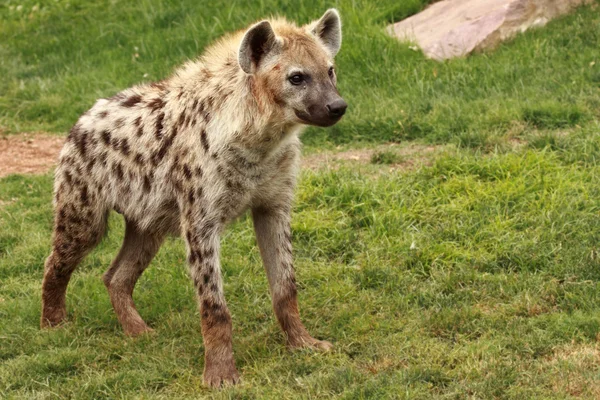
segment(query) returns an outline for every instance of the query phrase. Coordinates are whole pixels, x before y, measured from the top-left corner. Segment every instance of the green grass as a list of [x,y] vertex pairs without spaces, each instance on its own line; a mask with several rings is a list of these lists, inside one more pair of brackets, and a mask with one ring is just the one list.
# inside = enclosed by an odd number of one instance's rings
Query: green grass
[[391,140],[446,145],[424,167],[388,169],[390,164],[412,165],[411,152],[378,151],[370,164],[302,172],[292,220],[302,317],[315,336],[332,341],[336,347],[333,353],[288,352],[270,307],[267,286],[249,217],[236,222],[222,239],[225,291],[233,317],[235,356],[244,381],[241,386],[218,392],[202,388],[203,348],[192,285],[186,273],[184,248],[180,239],[169,239],[140,281],[134,295],[141,314],[157,333],[134,340],[123,336],[100,278],[117,252],[124,232],[121,218],[111,215],[109,235],[76,271],[66,299],[70,322],[62,329],[39,331],[40,287],[44,260],[50,249],[52,176],[11,176],[0,180],[0,398],[391,398],[508,398],[599,398],[600,392],[598,333],[600,329],[600,63],[600,17],[598,3],[517,38],[495,51],[439,64],[384,36],[384,24],[419,10],[425,1],[288,2],[284,1],[235,2],[225,7],[215,2],[141,2],[26,1],[0,4],[0,123],[10,133],[32,130],[64,132],[97,97],[106,96],[143,79],[159,79],[224,32],[276,11],[305,23],[333,4],[341,8],[346,35],[338,66],[341,90],[350,104],[349,114],[334,129],[310,130],[305,137],[308,153],[321,148],[370,146]]
[[386,151],[378,151],[373,153],[370,160],[372,164],[394,164],[402,162],[402,158],[399,154],[393,153],[395,152],[384,150]]
[[158,80],[170,74],[175,66],[201,53],[203,47],[225,32],[242,28],[266,15],[281,14],[301,23],[315,19],[329,6],[339,6],[344,21],[344,43],[337,60],[340,90],[350,105],[347,117],[331,130],[310,130],[305,139],[307,143],[321,146],[363,142],[393,141],[420,138],[437,143],[452,142],[467,146],[484,144],[517,122],[527,126],[548,127],[572,127],[599,116],[598,88],[600,81],[600,62],[597,51],[600,40],[600,12],[589,8],[550,24],[548,29],[529,32],[492,54],[451,61],[440,64],[424,59],[421,54],[387,36],[383,28],[387,22],[416,12],[427,0],[395,1],[304,1],[265,0],[258,2],[234,1],[223,7],[219,2],[197,1],[70,1],[9,0],[0,5],[0,122],[9,132],[44,130],[60,133],[66,132],[81,113],[88,109],[98,97],[110,96],[123,88],[142,81]]

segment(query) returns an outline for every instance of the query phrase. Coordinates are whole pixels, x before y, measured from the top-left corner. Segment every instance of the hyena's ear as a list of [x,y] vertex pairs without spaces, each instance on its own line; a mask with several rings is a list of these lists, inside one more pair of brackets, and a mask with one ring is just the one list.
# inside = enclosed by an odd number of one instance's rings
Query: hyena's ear
[[255,73],[262,61],[268,56],[276,53],[279,46],[279,42],[269,22],[265,20],[254,25],[245,33],[240,45],[238,55],[238,61],[243,71],[249,74]]
[[323,43],[333,58],[337,54],[341,46],[342,36],[341,25],[341,21],[339,13],[336,9],[333,8],[326,11],[322,17],[306,26],[307,31],[319,38]]

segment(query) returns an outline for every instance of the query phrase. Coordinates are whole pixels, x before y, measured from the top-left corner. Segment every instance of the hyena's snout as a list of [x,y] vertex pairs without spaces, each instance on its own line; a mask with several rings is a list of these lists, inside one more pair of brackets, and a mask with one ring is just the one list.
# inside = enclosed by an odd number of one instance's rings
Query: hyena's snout
[[338,120],[345,114],[347,107],[347,103],[340,97],[325,106],[327,110],[329,118],[336,120]]
[[323,127],[331,126],[339,122],[342,117],[345,113],[348,105],[340,95],[336,92],[328,96],[322,96],[324,100],[319,99],[309,106],[307,108],[308,112],[307,115],[299,114],[299,117],[310,124]]

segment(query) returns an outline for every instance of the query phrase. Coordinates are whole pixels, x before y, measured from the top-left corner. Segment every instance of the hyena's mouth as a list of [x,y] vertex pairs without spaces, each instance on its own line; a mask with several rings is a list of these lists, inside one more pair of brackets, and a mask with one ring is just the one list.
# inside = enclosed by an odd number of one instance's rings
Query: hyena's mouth
[[296,116],[301,120],[304,122],[309,123],[310,123],[310,117],[308,113],[304,111],[297,110],[295,109],[294,111]]
[[322,127],[328,127],[333,125],[337,123],[341,119],[343,115],[335,117],[325,116],[319,116],[313,117],[308,113],[304,111],[298,110],[294,110],[296,116],[303,122],[306,124],[311,125]]

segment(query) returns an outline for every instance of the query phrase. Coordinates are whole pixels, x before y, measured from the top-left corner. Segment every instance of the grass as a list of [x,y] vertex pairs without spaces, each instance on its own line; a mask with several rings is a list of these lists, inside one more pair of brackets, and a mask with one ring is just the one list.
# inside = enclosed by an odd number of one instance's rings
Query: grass
[[[446,145],[427,165],[416,169],[389,168],[400,156],[390,150],[376,153],[371,164],[302,172],[292,221],[302,316],[314,336],[335,342],[333,353],[287,352],[273,314],[250,220],[246,217],[235,223],[222,240],[225,289],[234,323],[234,352],[245,383],[235,388],[213,393],[202,387],[203,349],[192,285],[186,273],[184,249],[180,239],[169,239],[140,281],[135,296],[141,313],[157,333],[135,340],[123,336],[100,278],[116,253],[123,235],[123,222],[112,214],[109,235],[76,271],[66,299],[70,322],[61,329],[41,332],[38,328],[43,261],[50,247],[52,176],[10,176],[0,181],[0,397],[5,398],[420,398],[599,398],[600,392],[598,333],[600,329],[600,117],[600,39],[598,3],[517,38],[496,51],[438,64],[384,36],[383,24],[419,10],[424,2],[361,1],[335,3],[264,1],[251,5],[237,1],[226,7],[210,2],[142,2],[39,2],[5,2],[0,8],[0,123],[10,133],[39,129],[61,133],[95,100],[143,79],[158,79],[221,33],[276,11],[305,23],[331,5],[339,6],[345,21],[345,41],[339,60],[340,86],[352,109],[335,129],[307,131],[307,149],[368,146],[390,140]],[[402,153],[402,162],[411,162],[411,154]]]
[[388,150],[384,151],[378,151],[373,153],[370,160],[372,164],[394,164],[402,162],[402,158],[400,155]]

